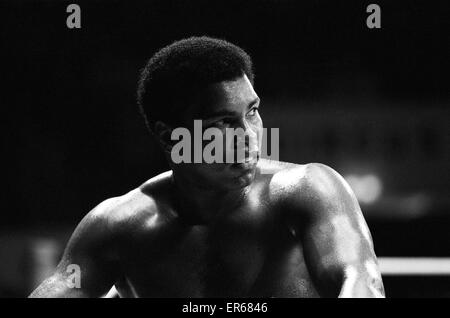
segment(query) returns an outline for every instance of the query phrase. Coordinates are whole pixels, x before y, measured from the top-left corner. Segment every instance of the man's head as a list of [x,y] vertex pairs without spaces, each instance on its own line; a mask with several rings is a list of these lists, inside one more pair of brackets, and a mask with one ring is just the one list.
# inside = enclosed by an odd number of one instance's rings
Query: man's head
[[[240,128],[259,141],[262,136],[262,122],[257,111],[259,99],[253,88],[254,75],[251,59],[242,49],[226,41],[207,37],[192,37],[174,43],[160,50],[151,58],[142,72],[138,89],[138,103],[148,127],[157,138],[165,150],[169,151],[176,141],[170,139],[173,128],[184,127],[193,132],[194,120],[202,120],[204,130],[210,127],[215,127],[222,131],[225,137],[225,128]],[[181,164],[175,168],[192,175],[208,184],[215,181],[226,187],[241,186],[250,183],[255,173],[256,160],[248,164]],[[224,139],[224,155],[237,145]]]

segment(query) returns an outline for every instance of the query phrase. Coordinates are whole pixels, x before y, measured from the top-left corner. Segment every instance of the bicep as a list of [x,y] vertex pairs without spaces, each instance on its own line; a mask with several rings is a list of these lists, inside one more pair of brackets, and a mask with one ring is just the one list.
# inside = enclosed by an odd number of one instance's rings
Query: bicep
[[309,268],[320,287],[326,295],[337,295],[341,296],[360,295],[364,295],[368,296],[373,292],[375,293],[382,289],[381,278],[378,268],[376,257],[372,247],[371,241],[363,233],[368,230],[366,224],[355,220],[351,216],[345,215],[337,215],[328,220],[318,220],[309,225],[305,231],[304,235],[305,257]]
[[29,298],[80,298],[89,297],[89,294],[80,288],[76,288],[73,284],[77,282],[73,282],[71,278],[57,270],[54,274],[45,280],[30,294]]
[[342,296],[358,295],[367,296],[378,292],[383,293],[381,279],[370,233],[358,203],[352,191],[343,179],[331,168],[321,166],[313,168],[309,175],[310,181],[307,189],[311,195],[304,208],[308,211],[308,217],[303,228],[303,239],[305,258],[311,273],[316,281],[319,288],[325,295]]
[[99,206],[86,215],[74,231],[66,247],[61,260],[52,276],[43,282],[30,296],[33,297],[99,297],[106,293],[113,284],[118,274],[118,262],[114,246],[114,239],[108,226],[107,220],[104,215],[103,204]]

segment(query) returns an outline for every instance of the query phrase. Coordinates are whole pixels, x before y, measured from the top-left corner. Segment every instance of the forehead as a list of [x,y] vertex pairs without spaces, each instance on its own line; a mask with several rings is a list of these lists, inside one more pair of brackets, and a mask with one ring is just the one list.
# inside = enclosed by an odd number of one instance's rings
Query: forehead
[[246,75],[234,80],[211,84],[200,93],[197,98],[192,109],[192,115],[196,115],[202,118],[206,117],[210,114],[217,111],[224,110],[236,112],[240,112],[258,97],[251,83]]

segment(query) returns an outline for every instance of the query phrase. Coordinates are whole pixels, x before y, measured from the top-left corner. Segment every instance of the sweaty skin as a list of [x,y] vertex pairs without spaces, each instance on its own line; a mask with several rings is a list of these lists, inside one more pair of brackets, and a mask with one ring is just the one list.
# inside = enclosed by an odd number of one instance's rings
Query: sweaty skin
[[[121,297],[384,297],[384,290],[370,234],[354,194],[342,177],[332,169],[322,164],[315,163],[303,165],[261,159],[245,164],[189,164],[171,165],[172,169],[153,178],[127,194],[104,201],[87,214],[73,233],[55,273],[37,288],[29,297],[102,297],[114,285]],[[259,99],[247,77],[212,85],[202,96],[202,100],[187,118],[204,118],[205,127],[241,127],[259,136],[262,129],[262,122],[255,105],[259,105]],[[73,288],[71,281],[73,272],[66,270],[70,264],[78,264],[81,270],[80,288]],[[156,132],[164,149],[170,149],[166,125],[157,123]]]
[[[172,172],[163,173],[123,196],[106,200],[87,214],[73,234],[55,274],[43,283],[32,293],[31,297],[98,297],[104,295],[114,284],[121,297],[257,297],[332,297],[339,296],[380,297],[384,295],[382,282],[368,229],[354,196],[339,175],[329,167],[319,164],[298,165],[260,160],[255,179],[245,196],[232,207],[223,206],[217,213],[218,217],[211,223],[199,224],[185,212],[178,211]],[[68,264],[78,264],[81,268],[81,288],[69,288],[66,280],[71,273],[65,272]]]

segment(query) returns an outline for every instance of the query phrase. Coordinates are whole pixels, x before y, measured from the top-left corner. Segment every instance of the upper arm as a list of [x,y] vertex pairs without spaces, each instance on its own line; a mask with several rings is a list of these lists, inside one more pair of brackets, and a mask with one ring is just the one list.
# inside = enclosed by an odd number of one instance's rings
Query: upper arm
[[328,296],[358,296],[362,297],[383,296],[384,290],[370,233],[358,203],[351,189],[342,177],[336,172],[327,166],[319,164],[311,164],[306,167],[305,174],[300,187],[300,191],[294,200],[296,213],[302,216],[292,218],[293,226],[298,227],[302,237],[305,257],[309,270],[321,293]]
[[99,297],[106,293],[114,283],[118,274],[118,257],[116,251],[115,239],[108,214],[111,210],[115,199],[109,199],[100,204],[85,216],[73,233],[66,247],[61,260],[52,276],[43,282],[29,297]]

